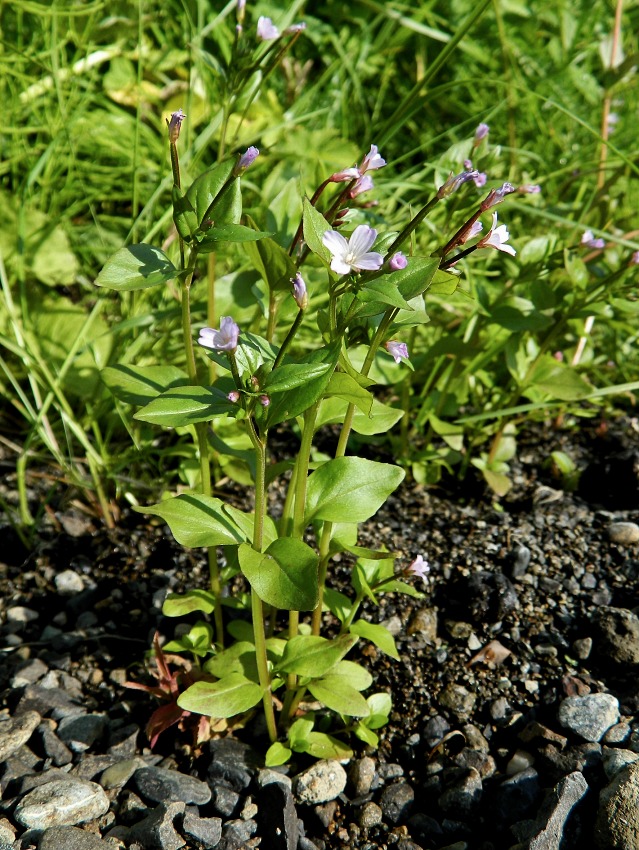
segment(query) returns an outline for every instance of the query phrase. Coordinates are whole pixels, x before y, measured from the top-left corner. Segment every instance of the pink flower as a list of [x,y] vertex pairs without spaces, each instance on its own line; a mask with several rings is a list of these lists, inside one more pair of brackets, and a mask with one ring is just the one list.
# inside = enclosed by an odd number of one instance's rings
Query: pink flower
[[232,403],[237,403],[239,400],[240,396],[239,392],[234,390],[228,393],[227,396],[228,401]]
[[351,167],[335,173],[329,178],[329,182],[348,182],[361,177],[359,169],[355,167]]
[[389,269],[392,271],[397,271],[406,268],[408,261],[405,255],[401,252],[396,252],[391,256],[389,263]]
[[369,251],[377,237],[377,231],[367,225],[359,225],[353,232],[349,240],[336,231],[331,230],[324,233],[322,241],[332,255],[331,269],[341,275],[347,274],[353,271],[358,272],[364,270],[376,270],[382,267],[384,257],[379,253]]
[[257,28],[257,36],[260,40],[265,41],[275,40],[280,37],[280,30],[275,26],[270,18],[262,16],[258,19]]
[[428,562],[419,554],[407,568],[406,571],[408,574],[416,576],[421,579],[426,583],[428,579],[427,575],[430,570]]
[[378,149],[376,145],[371,145],[370,151],[364,158],[359,168],[360,174],[364,174],[370,170],[376,170],[386,165],[386,161],[381,156],[378,152]]
[[474,146],[477,147],[482,140],[488,135],[490,127],[485,123],[480,123],[476,129],[475,133],[474,142]]
[[259,402],[263,407],[267,407],[270,405],[271,401],[269,396],[265,394],[259,397]]
[[395,341],[387,341],[384,346],[387,351],[393,358],[398,365],[402,359],[409,359],[409,352],[406,344]]
[[516,252],[512,246],[504,244],[509,240],[509,233],[505,225],[501,225],[497,228],[497,212],[493,212],[493,222],[490,231],[477,243],[477,248],[491,247],[508,254],[515,256]]
[[507,195],[516,191],[515,187],[509,182],[505,182],[502,186],[497,189],[492,189],[481,204],[480,207],[483,212],[502,202]]
[[308,296],[305,282],[300,272],[297,272],[295,276],[291,281],[293,288],[293,296],[299,308],[304,311],[308,305]]
[[521,194],[537,194],[541,193],[541,187],[536,184],[527,184],[518,187],[517,192]]
[[480,172],[473,180],[477,188],[482,188],[486,184],[487,180],[487,173]]
[[186,116],[180,108],[177,112],[172,113],[170,120],[167,121],[169,140],[171,144],[176,144],[179,138],[182,123],[186,117]]
[[247,170],[259,156],[260,151],[255,146],[251,146],[241,155],[237,164],[234,169],[234,175],[237,176]]
[[462,172],[455,176],[452,171],[444,184],[437,190],[437,196],[440,200],[449,196],[455,192],[459,187],[469,180],[473,180],[479,176],[479,172],[475,170],[471,170]]
[[231,317],[221,317],[220,331],[206,327],[201,329],[198,343],[203,346],[214,350],[221,351],[233,352],[237,349],[239,333],[239,327]]
[[360,177],[348,193],[348,196],[352,199],[361,194],[372,189],[374,185],[372,177],[366,174]]
[[479,221],[475,221],[468,230],[468,231],[460,235],[459,244],[463,244],[476,236],[482,231],[483,227],[482,223]]
[[581,244],[587,247],[595,249],[604,249],[606,244],[603,238],[595,238],[591,230],[586,230],[583,235],[581,239]]

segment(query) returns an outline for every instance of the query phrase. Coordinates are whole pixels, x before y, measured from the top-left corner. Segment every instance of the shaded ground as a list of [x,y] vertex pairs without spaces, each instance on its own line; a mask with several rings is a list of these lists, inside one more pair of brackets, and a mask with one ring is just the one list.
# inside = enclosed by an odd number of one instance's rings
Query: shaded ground
[[[639,605],[639,545],[611,542],[610,522],[639,520],[639,434],[636,421],[627,418],[602,429],[590,422],[571,432],[537,426],[520,435],[512,492],[497,503],[471,480],[462,487],[431,490],[405,484],[363,529],[359,543],[399,551],[404,567],[420,552],[431,564],[431,578],[423,600],[387,595],[378,610],[369,605],[363,614],[375,622],[385,621],[396,635],[401,661],[394,661],[368,645],[359,646],[360,655],[375,677],[375,690],[391,690],[395,707],[377,754],[378,790],[393,782],[407,782],[415,796],[395,820],[385,810],[382,824],[361,826],[361,805],[381,797],[375,785],[362,801],[350,786],[327,814],[300,808],[307,835],[320,847],[383,847],[413,840],[418,848],[439,848],[464,840],[469,848],[509,848],[525,837],[521,824],[536,817],[545,790],[574,770],[585,772],[593,796],[606,782],[599,755],[566,733],[557,722],[557,706],[566,695],[605,691],[617,697],[630,726],[639,710],[639,681],[629,668],[613,664],[602,650],[593,625],[597,611],[608,607],[632,609]],[[0,672],[3,705],[13,712],[22,692],[11,680],[28,659],[41,658],[50,669],[62,670],[80,681],[91,710],[143,726],[154,706],[146,695],[121,688],[123,679],[143,676],[139,663],[156,627],[169,638],[176,624],[159,613],[165,591],[206,585],[207,570],[202,553],[177,547],[165,526],[126,511],[117,529],[109,531],[60,499],[41,531],[35,549],[27,555],[10,527],[3,528],[0,554],[1,648],[7,660]],[[503,784],[518,750],[531,758],[538,778],[515,798],[504,796]],[[546,461],[553,450],[566,450],[582,472],[579,492],[565,493]],[[191,766],[187,736],[169,731],[162,738],[157,750],[187,772]],[[588,835],[597,806],[583,806],[574,818],[570,847],[580,847],[578,832]],[[527,739],[525,731],[535,721],[569,741],[553,749],[543,735]],[[7,620],[7,609],[20,605],[38,614],[18,628]],[[83,586],[64,592],[55,578],[68,569],[80,577]],[[463,794],[465,778],[474,770],[480,778],[479,793]],[[333,573],[336,586],[344,588],[349,576],[346,562]],[[482,658],[480,651],[489,645],[494,655]],[[149,746],[140,732],[137,748]]]

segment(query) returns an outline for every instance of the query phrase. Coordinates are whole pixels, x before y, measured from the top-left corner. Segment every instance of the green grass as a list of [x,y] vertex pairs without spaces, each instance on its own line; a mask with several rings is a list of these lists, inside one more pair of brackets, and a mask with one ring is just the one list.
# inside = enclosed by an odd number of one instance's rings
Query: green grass
[[[25,446],[16,458],[23,497],[20,521],[29,522],[24,470],[49,458],[109,516],[109,500],[173,474],[187,446],[179,441],[161,454],[153,447],[154,433],[115,405],[99,379],[100,368],[116,362],[180,362],[178,303],[174,287],[117,297],[96,292],[93,282],[105,259],[127,241],[163,242],[169,232],[171,180],[164,119],[179,106],[187,113],[180,149],[185,176],[192,178],[218,159],[221,129],[228,123],[225,144],[231,152],[257,143],[263,154],[245,182],[245,207],[260,226],[294,229],[300,188],[309,194],[331,172],[354,162],[375,142],[390,165],[376,177],[378,207],[367,212],[370,221],[399,229],[467,155],[478,122],[490,123],[490,146],[478,165],[489,173],[490,182],[540,183],[542,196],[515,196],[498,209],[519,252],[515,262],[494,253],[463,265],[461,293],[428,302],[431,321],[410,340],[418,374],[402,397],[413,413],[403,432],[430,458],[434,420],[464,421],[468,462],[505,428],[504,409],[533,404],[516,417],[544,415],[546,398],[540,389],[512,381],[517,370],[530,371],[540,350],[573,358],[588,315],[597,316],[579,365],[579,374],[601,393],[589,405],[631,405],[634,391],[610,389],[633,384],[637,377],[636,269],[602,286],[639,248],[639,148],[636,131],[639,6],[629,6],[621,19],[620,54],[609,62],[616,8],[608,2],[480,2],[403,2],[248,3],[248,30],[263,13],[282,26],[304,19],[307,28],[281,66],[240,93],[230,118],[226,110],[235,70],[225,68],[234,39],[235,3],[178,0],[73,4],[16,0],[1,5],[0,88],[4,109],[0,164],[0,200],[4,213],[0,244],[4,298],[0,313],[0,384],[6,445]],[[218,258],[219,310],[231,308],[240,316],[255,318],[252,290],[237,281],[256,279],[241,254],[233,251]],[[417,231],[414,253],[428,254],[446,241],[461,216],[481,195],[472,188],[455,196]],[[511,328],[495,322],[495,309],[532,296],[534,311],[552,323],[524,329],[516,349]],[[609,243],[608,251],[584,264],[579,242],[586,226]],[[602,127],[606,111],[619,116],[602,155]],[[203,284],[194,290],[196,322],[206,321]],[[141,454],[128,449],[131,435]]]

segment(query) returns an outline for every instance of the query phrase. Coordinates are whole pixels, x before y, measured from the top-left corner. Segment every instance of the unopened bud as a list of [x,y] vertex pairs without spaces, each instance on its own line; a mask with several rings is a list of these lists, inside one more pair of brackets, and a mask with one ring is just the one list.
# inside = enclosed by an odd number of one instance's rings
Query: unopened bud
[[239,400],[240,396],[239,392],[234,390],[228,393],[227,396],[228,401],[232,403],[237,403]]
[[406,268],[408,261],[404,254],[401,252],[397,252],[390,257],[389,266],[390,271],[397,271]]
[[186,117],[186,116],[180,108],[177,112],[172,113],[170,120],[167,119],[167,124],[170,144],[176,144],[179,138],[182,123]]
[[293,288],[293,296],[300,310],[305,310],[308,305],[308,295],[305,282],[301,274],[299,271],[291,281]]
[[259,397],[259,401],[262,406],[266,408],[270,405],[271,401],[269,396],[264,394]]

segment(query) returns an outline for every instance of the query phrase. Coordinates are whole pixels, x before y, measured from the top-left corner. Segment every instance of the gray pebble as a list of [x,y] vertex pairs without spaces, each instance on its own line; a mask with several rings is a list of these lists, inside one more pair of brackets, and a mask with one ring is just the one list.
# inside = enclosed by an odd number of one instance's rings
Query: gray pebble
[[411,635],[420,634],[426,643],[434,644],[437,636],[438,622],[437,608],[431,607],[424,607],[417,610],[412,616],[407,628],[407,634]]
[[82,577],[73,570],[67,569],[56,575],[54,580],[57,591],[62,596],[74,596],[83,591],[85,586]]
[[532,834],[527,845],[528,850],[559,850],[566,827],[567,822],[576,806],[584,796],[588,790],[587,782],[580,772],[573,772],[559,781],[552,791],[545,799],[532,830]]
[[83,752],[91,748],[105,733],[108,723],[106,715],[102,714],[86,714],[82,715],[66,717],[61,720],[58,726],[57,733],[58,737],[64,742],[75,752]]
[[38,845],[38,850],[104,850],[108,847],[99,836],[74,826],[57,826],[47,829],[43,834]]
[[293,781],[294,792],[299,802],[310,804],[317,804],[333,800],[344,791],[347,779],[346,773],[340,762],[333,760],[320,760],[306,770],[296,776]]
[[616,724],[607,731],[602,740],[603,743],[609,745],[617,745],[626,742],[630,737],[632,730],[628,722],[623,721]]
[[601,791],[599,799],[599,808],[595,825],[595,843],[602,850],[635,850],[639,845],[639,764],[634,763],[628,765],[616,774],[608,786]]
[[221,844],[226,850],[230,850],[234,847],[240,847],[252,837],[257,831],[257,823],[253,820],[245,820],[229,820],[223,827],[223,837]]
[[40,658],[31,659],[18,669],[10,681],[13,688],[21,688],[36,682],[47,674],[49,668]]
[[595,648],[598,654],[607,661],[612,661],[621,665],[632,665],[639,664],[639,618],[633,613],[627,609],[603,606],[596,611],[593,623],[595,630]]
[[360,827],[368,829],[381,823],[383,818],[383,812],[380,806],[373,802],[367,802],[360,810],[358,821]]
[[144,767],[138,769],[133,776],[133,782],[136,789],[142,796],[154,802],[170,802],[181,801],[185,803],[193,803],[197,805],[206,805],[211,799],[211,790],[206,783],[194,777],[179,772],[158,767]]
[[12,606],[6,610],[6,616],[9,626],[14,627],[21,627],[39,618],[39,613],[24,606]]
[[455,715],[458,720],[463,721],[468,720],[473,710],[476,700],[476,696],[461,685],[450,683],[442,691],[439,698],[440,704],[451,711]]
[[263,787],[274,782],[284,785],[290,789],[292,788],[292,781],[290,777],[273,769],[265,768],[260,770],[257,777],[257,783],[259,787]]
[[639,754],[627,749],[614,747],[615,748],[603,747],[603,765],[607,778],[611,780],[623,769],[629,764],[639,761]]
[[11,845],[15,839],[15,828],[11,825],[9,821],[4,818],[0,819],[0,844],[3,843]]
[[511,556],[511,577],[515,579],[519,578],[525,574],[530,563],[531,557],[531,552],[529,548],[523,545],[516,545],[512,551]]
[[146,850],[180,850],[187,842],[179,835],[174,826],[174,821],[185,812],[185,802],[174,802],[172,803],[160,803],[146,818],[132,826],[129,835],[129,839],[134,842],[138,841]]
[[369,793],[375,776],[375,761],[369,757],[365,757],[351,761],[347,775],[355,797],[362,797]]
[[582,660],[587,660],[591,654],[593,643],[592,637],[587,637],[582,639],[578,639],[573,642],[572,647],[577,659]]
[[85,780],[70,778],[52,780],[30,791],[18,803],[14,816],[18,823],[27,828],[44,829],[53,826],[71,826],[94,819],[106,813],[109,808],[109,800],[104,791],[98,784]]
[[406,820],[409,814],[413,804],[415,795],[411,786],[405,782],[398,782],[387,787],[382,793],[379,804],[383,813],[385,819],[393,824],[397,824]]
[[37,730],[42,742],[42,745],[46,754],[52,761],[54,765],[59,767],[71,763],[73,758],[72,751],[59,738],[56,733],[57,724],[49,718],[44,718],[40,724]]
[[297,813],[294,803],[291,789],[275,781],[262,788],[259,797],[259,812],[260,834],[262,838],[262,844],[270,850],[297,850],[298,841],[300,832]]
[[483,787],[480,774],[476,769],[470,768],[452,783],[441,795],[438,800],[440,808],[448,815],[457,816],[461,814],[467,816],[475,810],[481,799]]
[[220,818],[202,818],[188,811],[184,816],[181,829],[182,833],[195,841],[206,850],[217,846],[222,836],[222,822]]
[[537,771],[532,768],[528,768],[503,780],[499,786],[499,790],[494,803],[496,816],[501,824],[511,824],[529,817],[535,811],[541,792]]
[[241,792],[248,787],[262,764],[258,755],[250,746],[233,738],[229,737],[208,742],[208,749],[211,759],[208,770],[208,778],[211,785],[223,783],[236,791]]
[[100,784],[107,790],[123,787],[131,778],[137,769],[141,768],[141,761],[137,756],[136,757],[120,761],[106,768],[102,773],[100,777]]
[[27,711],[8,719],[0,722],[0,762],[4,761],[20,749],[21,746],[27,742],[41,721],[41,715],[35,711]]
[[396,615],[392,615],[390,618],[381,622],[382,626],[387,629],[394,638],[401,634],[403,629],[402,624],[400,617]]
[[602,693],[568,697],[561,702],[558,713],[558,720],[562,726],[587,741],[594,742],[599,742],[609,728],[619,721],[619,702],[612,694]]
[[632,522],[622,522],[621,521],[611,523],[608,528],[608,533],[611,541],[620,545],[631,545],[639,542],[639,525]]
[[225,818],[229,818],[239,813],[241,809],[244,798],[236,791],[224,785],[215,785],[212,790],[211,806],[215,813]]

